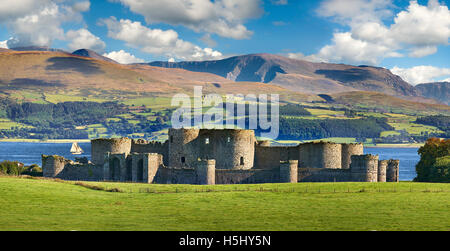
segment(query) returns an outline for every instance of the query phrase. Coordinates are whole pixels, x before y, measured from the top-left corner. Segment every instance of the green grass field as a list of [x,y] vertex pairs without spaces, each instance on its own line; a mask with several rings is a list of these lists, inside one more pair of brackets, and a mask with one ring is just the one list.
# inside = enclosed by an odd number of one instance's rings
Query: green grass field
[[187,185],[162,185],[111,183],[88,183],[105,188],[118,188],[123,192],[108,192],[94,190],[77,185],[73,182],[58,182],[51,180],[0,177],[0,230],[191,230],[275,230],[450,230],[450,184],[403,183],[315,183],[199,186]]

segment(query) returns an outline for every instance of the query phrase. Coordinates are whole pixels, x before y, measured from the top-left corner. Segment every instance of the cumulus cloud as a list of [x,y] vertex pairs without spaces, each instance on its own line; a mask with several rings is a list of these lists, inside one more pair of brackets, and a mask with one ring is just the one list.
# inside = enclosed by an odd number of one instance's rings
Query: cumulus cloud
[[46,5],[51,1],[45,0],[40,1],[32,0],[16,0],[12,1],[8,0],[0,0],[0,22],[3,22],[18,18],[18,17],[22,17],[27,15],[39,8],[39,6]]
[[448,40],[450,36],[450,12],[447,6],[442,5],[441,6],[437,0],[429,0],[428,6],[423,6],[418,4],[417,1],[411,1],[410,4],[406,10],[399,13],[394,20],[394,24],[390,27],[391,35],[399,42],[421,47],[426,46],[430,46],[442,44],[448,44]]
[[12,1],[4,0],[0,0],[0,24],[4,25],[11,33],[13,37],[7,42],[10,48],[34,45],[39,46],[50,46],[54,39],[64,40],[65,36],[64,31],[62,27],[63,23],[70,22],[78,22],[82,21],[82,17],[81,12],[88,10],[90,5],[90,1],[64,0],[18,0]]
[[107,57],[114,60],[119,63],[124,64],[143,63],[145,62],[145,60],[138,58],[133,55],[129,53],[124,51],[125,50],[121,50],[119,51],[115,51],[108,53],[103,54],[103,56]]
[[364,22],[379,22],[381,19],[386,18],[392,15],[392,12],[387,8],[392,6],[391,1],[389,0],[327,0],[322,2],[317,10],[317,14],[320,16],[333,18],[336,22],[349,25]]
[[450,68],[442,68],[431,66],[417,66],[410,68],[401,68],[396,66],[391,69],[391,72],[402,77],[406,81],[413,85],[416,85],[422,83],[426,83],[438,81],[446,81],[445,77],[446,78],[450,77]]
[[326,59],[320,58],[316,55],[309,55],[307,56],[302,53],[287,53],[283,55],[289,58],[300,60],[304,60],[312,62],[328,62]]
[[[395,15],[389,9],[392,5],[390,0],[372,0],[368,1],[358,0],[327,0],[322,2],[317,12],[321,16],[330,18],[349,27],[349,32],[336,31],[333,35],[332,43],[323,47],[314,57],[319,58],[323,61],[378,64],[384,58],[409,56],[419,58],[437,53],[439,45],[448,45],[448,40],[450,36],[450,12],[447,6],[441,4],[436,0],[429,0],[428,5],[421,5],[416,1],[410,1],[409,6]],[[390,26],[383,24],[386,20],[392,22]]]
[[70,41],[71,41],[68,45],[69,49],[73,50],[84,49],[90,49],[100,53],[105,49],[106,45],[100,38],[94,35],[89,31],[86,29],[81,29],[77,30],[69,30],[66,34],[66,39]]
[[150,29],[139,22],[134,22],[130,20],[126,19],[117,20],[114,16],[108,19],[102,19],[99,23],[106,25],[108,29],[108,36],[112,38],[126,42],[127,46],[138,48],[142,51],[147,53],[159,55],[164,55],[171,59],[171,57],[185,60],[197,60],[220,59],[223,55],[221,53],[210,48],[202,48],[184,40],[180,39],[177,32],[173,30]]
[[335,33],[332,40],[334,44],[323,47],[316,56],[323,59],[323,61],[340,62],[344,62],[357,63],[361,62],[365,63],[376,64],[382,56],[387,54],[391,52],[390,48],[382,44],[372,43],[367,41],[354,39],[349,31],[345,33]]
[[116,0],[129,7],[131,11],[143,15],[149,24],[162,22],[173,25],[181,25],[198,32],[204,32],[217,34],[223,37],[238,39],[245,39],[250,37],[253,33],[244,26],[244,22],[249,19],[259,17],[263,12],[261,0],[249,0],[245,1],[237,0],[217,0],[213,1],[207,0],[173,0],[169,1],[163,0],[154,0],[150,1],[136,0]]
[[72,5],[74,6],[72,6],[75,11],[80,12],[85,12],[89,10],[90,8],[90,2],[88,1],[84,1],[80,2],[77,2]]
[[0,41],[0,48],[8,49],[7,42],[7,40],[3,41]]
[[288,4],[288,0],[271,0],[272,4],[277,5],[286,5]]

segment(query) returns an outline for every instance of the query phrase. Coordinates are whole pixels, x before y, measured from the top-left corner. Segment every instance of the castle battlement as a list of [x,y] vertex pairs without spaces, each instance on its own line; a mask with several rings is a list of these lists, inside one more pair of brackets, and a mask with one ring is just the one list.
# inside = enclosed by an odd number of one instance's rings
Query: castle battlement
[[92,162],[85,160],[75,163],[58,156],[42,156],[42,164],[45,177],[54,177],[71,180],[84,180],[137,182],[171,184],[225,184],[294,182],[324,182],[351,181],[374,182],[398,182],[399,168],[399,160],[379,160],[379,156],[369,155],[363,155],[363,144],[341,144],[321,141],[304,143],[293,146],[270,146],[270,141],[257,141],[253,131],[241,129],[227,129],[219,130],[195,129],[169,129],[169,139],[165,142],[148,141],[141,139],[118,138],[110,139],[96,139],[91,141],[92,157]]

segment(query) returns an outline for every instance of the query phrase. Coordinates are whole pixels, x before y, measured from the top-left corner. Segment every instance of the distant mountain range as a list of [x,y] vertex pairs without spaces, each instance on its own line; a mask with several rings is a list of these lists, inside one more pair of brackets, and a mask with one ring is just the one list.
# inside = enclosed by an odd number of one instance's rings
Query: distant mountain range
[[420,84],[415,87],[419,92],[422,96],[438,100],[445,104],[450,105],[450,82],[435,82],[431,83],[428,83]]
[[[13,97],[22,97],[24,102],[44,99],[49,95],[61,95],[61,99],[75,97],[119,99],[125,96],[138,97],[143,94],[158,97],[170,97],[177,93],[191,93],[194,86],[203,86],[204,93],[218,93],[223,94],[236,93],[278,93],[283,102],[322,102],[326,101],[321,94],[329,94],[336,102],[349,105],[358,104],[368,107],[385,104],[391,107],[408,107],[410,111],[450,112],[449,105],[436,105],[435,99],[448,103],[448,83],[443,86],[433,87],[436,83],[420,85],[416,88],[403,80],[386,69],[366,66],[354,66],[338,64],[314,63],[267,54],[258,54],[241,56],[215,61],[168,63],[170,62],[155,62],[148,64],[121,65],[92,51],[83,49],[72,53],[41,47],[31,47],[19,49],[0,49],[0,96]],[[392,96],[399,97],[394,100]]]
[[336,93],[354,91],[372,91],[379,92],[400,97],[410,97],[418,98],[420,95],[414,87],[386,69],[378,67],[366,66],[354,66],[342,64],[316,63],[288,58],[276,55],[268,54],[253,54],[249,55],[237,56],[221,60],[210,61],[182,62],[152,62],[148,65],[169,68],[180,68],[191,71],[212,73],[236,82],[245,81],[261,82],[280,86],[293,91],[316,94],[325,93]]

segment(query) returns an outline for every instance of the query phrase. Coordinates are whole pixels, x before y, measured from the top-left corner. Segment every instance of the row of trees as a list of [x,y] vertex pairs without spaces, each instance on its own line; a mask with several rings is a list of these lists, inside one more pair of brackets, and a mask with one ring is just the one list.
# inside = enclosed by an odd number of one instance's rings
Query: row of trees
[[445,132],[445,136],[449,137],[450,135],[450,116],[440,115],[436,115],[432,116],[418,117],[415,122],[415,123],[427,125],[434,126]]
[[109,118],[127,111],[127,109],[124,105],[112,102],[101,103],[91,102],[67,102],[55,104],[47,104],[25,103],[20,104],[11,102],[11,103],[6,104],[5,109],[8,118],[14,121],[31,125],[35,127],[52,128],[72,128],[83,125],[92,124],[104,121]]
[[371,118],[355,119],[335,119],[313,120],[307,119],[285,118],[280,118],[280,139],[296,139],[305,140],[335,137],[345,137],[368,138],[375,138],[379,137],[381,132],[387,130],[394,130],[388,123],[386,118],[377,118],[369,117]]

